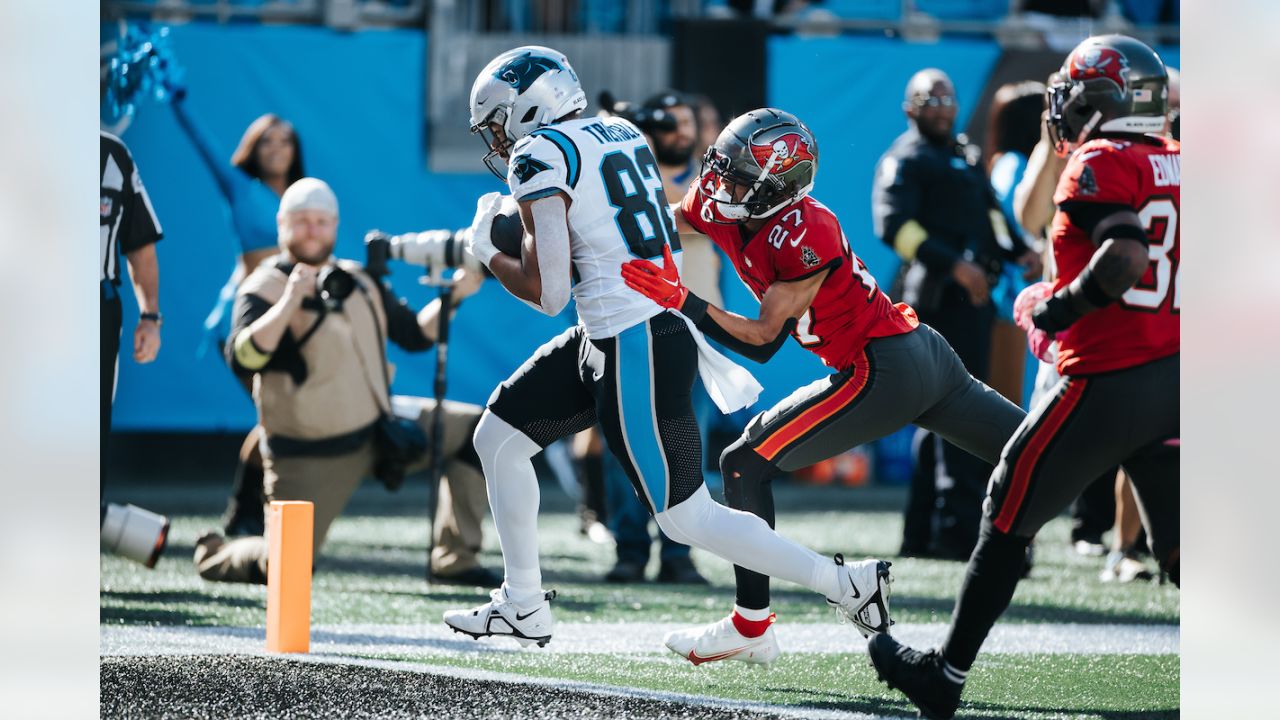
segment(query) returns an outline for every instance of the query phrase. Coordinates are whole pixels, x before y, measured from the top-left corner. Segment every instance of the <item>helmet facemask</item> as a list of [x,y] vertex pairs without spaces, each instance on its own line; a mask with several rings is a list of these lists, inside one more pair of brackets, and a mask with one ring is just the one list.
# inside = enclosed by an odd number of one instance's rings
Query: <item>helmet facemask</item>
[[[709,197],[716,205],[716,209],[720,216],[736,223],[754,219],[764,219],[798,199],[784,195],[784,184],[775,176],[770,174],[773,165],[767,165],[759,175],[751,176],[735,168],[730,158],[713,145],[704,155],[700,177],[706,178],[709,174],[716,181]],[[736,185],[744,186],[748,189],[741,199],[735,201],[720,179]]]
[[[487,152],[482,159],[487,168],[501,180],[506,181],[508,169],[507,164],[511,148],[516,144],[506,126],[508,114],[505,108],[497,107],[484,121],[471,126],[470,131],[480,137],[485,145]],[[503,127],[504,132],[501,140],[490,126],[491,122]]]

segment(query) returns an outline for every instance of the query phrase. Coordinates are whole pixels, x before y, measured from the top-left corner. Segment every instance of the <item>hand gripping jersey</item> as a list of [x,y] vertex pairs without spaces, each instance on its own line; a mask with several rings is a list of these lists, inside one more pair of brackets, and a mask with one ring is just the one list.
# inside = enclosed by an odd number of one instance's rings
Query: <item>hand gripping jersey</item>
[[1054,291],[1067,285],[1087,266],[1096,249],[1087,229],[1079,227],[1071,218],[1071,208],[1093,203],[1136,211],[1148,235],[1150,265],[1141,280],[1117,302],[1083,317],[1059,335],[1058,368],[1062,375],[1081,375],[1118,370],[1152,361],[1179,352],[1180,266],[1179,227],[1180,189],[1180,144],[1174,140],[1149,136],[1142,140],[1095,139],[1083,145],[1072,155],[1058,185],[1054,198],[1059,210],[1054,217],[1051,236],[1058,275]]
[[664,244],[669,243],[678,262],[680,245],[671,210],[665,198],[657,163],[643,135],[632,123],[620,118],[585,118],[558,123],[538,129],[512,147],[507,180],[516,201],[532,200],[562,191],[570,200],[568,218],[571,260],[576,273],[573,291],[579,317],[589,338],[608,338],[664,310],[646,297],[629,289],[621,278],[620,267],[632,258],[660,259]]
[[691,186],[680,207],[686,219],[698,231],[711,237],[730,259],[742,281],[759,301],[774,282],[800,280],[826,269],[831,270],[792,335],[802,346],[818,355],[827,366],[837,370],[849,367],[870,339],[907,333],[919,326],[915,311],[905,304],[893,305],[880,289],[862,261],[853,254],[833,212],[809,196],[770,217],[755,235],[747,237],[740,225],[713,222],[714,205],[708,198],[711,180],[705,176]]

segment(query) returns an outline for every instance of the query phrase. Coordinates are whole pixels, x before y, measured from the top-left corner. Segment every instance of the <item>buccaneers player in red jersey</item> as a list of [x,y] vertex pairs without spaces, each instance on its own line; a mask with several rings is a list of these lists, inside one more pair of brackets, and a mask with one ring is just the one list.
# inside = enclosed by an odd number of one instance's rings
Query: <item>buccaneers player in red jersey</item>
[[1073,151],[1056,190],[1052,242],[1059,278],[1052,287],[1030,287],[1018,301],[1035,349],[1055,338],[1061,382],[1020,426],[993,474],[982,531],[957,602],[948,638],[940,649],[923,652],[901,645],[887,635],[874,635],[868,648],[879,677],[903,692],[928,718],[950,718],[957,708],[964,681],[989,630],[1008,605],[1018,581],[1023,549],[1041,526],[1067,506],[1094,477],[1120,463],[1131,477],[1154,554],[1175,583],[1179,583],[1179,252],[1180,143],[1151,133],[1162,132],[1166,114],[1167,72],[1157,54],[1133,38],[1113,35],[1090,38],[1077,47],[1051,82],[1049,128],[1061,151]]
[[[745,318],[707,303],[684,288],[669,250],[661,267],[641,258],[623,265],[626,284],[666,307],[682,311],[702,332],[741,354],[763,363],[774,354],[789,333],[835,372],[800,389],[750,422],[743,435],[720,456],[727,500],[732,507],[754,513],[774,525],[771,478],[830,457],[915,422],[992,464],[1024,415],[1023,411],[970,375],[945,339],[918,319],[910,306],[892,304],[850,247],[833,212],[809,196],[817,170],[818,148],[812,132],[791,113],[763,108],[735,118],[706,153],[703,171],[674,214],[681,232],[705,233],[724,251],[760,303],[759,318]],[[780,653],[770,625],[769,578],[735,566],[738,596],[731,616],[709,626],[668,634],[667,647],[696,663],[727,658],[767,664]],[[877,601],[866,611],[887,611],[887,563]]]

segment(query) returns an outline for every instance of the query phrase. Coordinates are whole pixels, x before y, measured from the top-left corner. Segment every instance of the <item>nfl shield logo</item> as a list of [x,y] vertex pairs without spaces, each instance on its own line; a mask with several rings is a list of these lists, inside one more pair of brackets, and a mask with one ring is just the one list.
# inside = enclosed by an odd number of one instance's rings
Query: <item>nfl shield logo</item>
[[100,217],[104,219],[110,217],[113,206],[113,201],[111,197],[104,195],[100,197]]

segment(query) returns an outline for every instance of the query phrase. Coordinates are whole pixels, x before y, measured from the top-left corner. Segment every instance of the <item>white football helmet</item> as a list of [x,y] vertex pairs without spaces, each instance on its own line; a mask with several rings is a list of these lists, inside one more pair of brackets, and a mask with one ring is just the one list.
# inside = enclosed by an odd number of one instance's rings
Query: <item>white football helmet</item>
[[[505,162],[508,151],[515,143],[533,131],[577,110],[586,109],[587,101],[577,75],[563,53],[543,46],[523,46],[505,52],[490,61],[475,80],[470,96],[470,114],[471,132],[480,135],[486,146],[485,164],[502,179],[506,180]],[[488,126],[492,121],[502,125],[506,139],[500,145]]]

